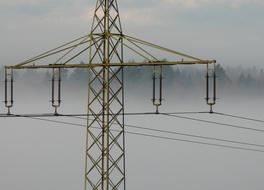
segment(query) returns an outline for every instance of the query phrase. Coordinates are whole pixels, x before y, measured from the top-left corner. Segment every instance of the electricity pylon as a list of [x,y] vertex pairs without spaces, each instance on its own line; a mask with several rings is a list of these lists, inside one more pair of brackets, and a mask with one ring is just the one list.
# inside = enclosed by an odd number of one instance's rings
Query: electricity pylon
[[[204,60],[166,48],[123,34],[118,7],[117,0],[97,0],[90,34],[77,39],[13,66],[6,66],[6,73],[11,73],[15,69],[37,69],[41,68],[52,69],[54,73],[60,72],[61,69],[70,68],[81,68],[88,69],[89,75],[87,136],[86,141],[85,184],[85,190],[109,190],[126,189],[125,176],[125,147],[124,124],[124,94],[123,67],[148,66],[154,66],[156,71],[158,66],[168,65],[215,64],[216,60]],[[60,93],[54,93],[54,88],[56,86],[60,89],[60,83],[61,79],[55,80],[53,76],[52,84],[52,90],[53,94],[52,101],[56,114],[61,102]],[[161,60],[151,52],[153,50],[173,55],[176,57],[174,61],[165,61],[163,56]],[[144,61],[134,62],[124,61],[124,52],[128,51]],[[88,63],[82,64],[74,63],[78,57],[82,56],[86,51],[89,54]],[[5,93],[13,96],[13,75],[8,81],[9,74],[6,78],[6,86],[10,85],[10,89],[12,93]],[[157,107],[161,105],[162,98],[160,90],[160,97],[157,99],[154,91],[153,104]],[[10,109],[13,105],[13,97],[10,101],[6,98],[6,106],[10,113]],[[153,78],[155,88],[156,73]],[[58,85],[53,85],[57,81]],[[58,94],[56,99],[54,94]],[[159,77],[162,78],[161,72]],[[162,86],[160,81],[160,88]]]
[[[123,64],[123,46],[122,31],[118,9],[116,0],[97,0],[91,32],[91,42],[96,47],[91,49],[90,54],[89,63],[91,63],[97,58],[105,66],[97,68],[90,68],[89,82],[88,115],[92,115],[88,119],[86,153],[85,189],[100,189],[104,190],[113,189],[125,189],[125,154],[124,131],[124,100],[123,77],[123,68],[121,65],[114,69],[110,67],[110,63],[115,62],[119,64]],[[116,34],[117,38],[116,41],[111,34]],[[99,132],[97,128],[101,129]]]

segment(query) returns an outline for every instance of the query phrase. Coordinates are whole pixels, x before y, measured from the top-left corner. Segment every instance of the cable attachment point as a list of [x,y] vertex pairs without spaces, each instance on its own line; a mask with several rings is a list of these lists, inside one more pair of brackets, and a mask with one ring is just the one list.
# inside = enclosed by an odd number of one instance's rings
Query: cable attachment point
[[52,98],[51,103],[52,101],[52,108],[53,106],[55,110],[54,114],[57,115],[58,115],[58,108],[60,107],[61,103],[61,69],[59,68],[53,68],[52,71]]
[[216,67],[215,63],[211,64],[207,64],[206,81],[206,99],[207,105],[211,106],[210,107],[210,113],[214,113],[213,108],[213,107],[216,103]]
[[153,97],[152,101],[154,106],[156,106],[156,114],[159,114],[159,108],[162,104],[162,100],[163,100],[162,96],[163,96],[162,90],[163,86],[163,76],[162,65],[155,65],[153,69],[153,78],[152,76],[153,82]]
[[5,99],[4,104],[5,102],[5,107],[8,109],[7,114],[10,115],[11,113],[11,108],[12,108],[14,103],[13,88],[14,78],[14,74],[13,69],[11,69],[5,68]]

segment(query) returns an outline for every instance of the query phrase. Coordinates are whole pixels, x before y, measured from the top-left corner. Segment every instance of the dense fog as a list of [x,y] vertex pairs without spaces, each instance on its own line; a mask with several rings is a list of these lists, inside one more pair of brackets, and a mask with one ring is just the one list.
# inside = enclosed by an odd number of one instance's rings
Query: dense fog
[[[126,134],[127,189],[136,190],[154,189],[223,190],[246,190],[250,189],[263,190],[263,181],[264,167],[262,163],[264,157],[263,153],[205,145]],[[0,169],[0,189],[11,190],[32,190],[83,189],[84,180],[85,138],[86,128],[27,118],[0,118]],[[218,99],[213,111],[264,120],[262,109],[264,105],[262,85],[262,71],[252,68],[228,68],[220,67],[218,73]],[[205,68],[201,67],[191,68],[177,67],[168,69],[164,74],[164,100],[159,112],[191,112],[208,111],[209,107],[205,104]],[[126,116],[125,124],[184,133],[258,144],[264,144],[262,131],[254,131],[209,123],[205,123],[182,118],[175,118],[162,115],[144,115],[140,116]],[[11,113],[54,113],[51,104],[51,90],[50,73],[45,71],[38,73],[34,71],[21,71],[15,74],[14,97],[15,103]],[[125,112],[154,112],[155,108],[151,103],[152,91],[151,69],[140,70],[136,68],[134,73],[125,71]],[[62,83],[62,103],[58,113],[86,113],[87,107],[87,78],[85,71],[68,71]],[[181,116],[235,125],[250,128],[263,129],[263,123],[218,115],[204,113],[206,114],[190,114]],[[126,127],[126,131],[157,135],[171,138],[193,140],[205,142],[264,150],[263,148],[224,142],[200,139],[172,134],[167,134]],[[80,124],[85,126],[87,121],[79,119],[63,117],[65,118],[49,118],[53,120]],[[5,113],[4,103],[1,105],[1,113]],[[1,92],[1,101],[3,101],[3,82]],[[84,72],[83,75],[77,72]]]

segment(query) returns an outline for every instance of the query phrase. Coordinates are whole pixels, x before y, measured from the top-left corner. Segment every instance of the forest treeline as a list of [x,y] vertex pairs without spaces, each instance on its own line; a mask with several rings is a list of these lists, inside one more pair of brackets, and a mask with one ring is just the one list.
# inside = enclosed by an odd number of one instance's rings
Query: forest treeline
[[[241,66],[231,67],[230,66],[224,67],[219,64],[216,67],[217,80],[218,88],[236,90],[247,90],[257,92],[264,91],[264,70],[256,67],[246,68]],[[174,87],[188,89],[198,88],[205,84],[206,66],[163,66],[163,72],[164,84],[168,87],[172,86]],[[132,68],[130,67],[124,69],[124,79],[129,90],[130,89],[152,88],[152,83],[153,67],[136,67]],[[24,85],[30,86],[32,84],[49,85],[51,80],[51,70],[30,70],[20,71],[15,71],[15,80]],[[61,73],[63,82],[66,85],[77,89],[86,85],[88,80],[88,73],[87,69],[78,69],[63,69]],[[0,70],[1,81],[4,81],[4,69],[3,66]]]

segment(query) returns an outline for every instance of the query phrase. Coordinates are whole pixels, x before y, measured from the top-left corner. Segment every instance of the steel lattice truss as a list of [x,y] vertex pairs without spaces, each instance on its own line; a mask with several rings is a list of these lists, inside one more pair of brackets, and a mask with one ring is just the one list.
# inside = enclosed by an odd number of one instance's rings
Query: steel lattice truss
[[[91,32],[91,41],[90,43],[95,45],[90,50],[90,58],[89,63],[93,63],[95,59],[99,59],[105,66],[101,67],[95,67],[90,69],[89,88],[88,113],[92,115],[89,119],[87,131],[86,167],[86,176],[85,189],[125,189],[125,163],[124,124],[123,71],[123,67],[119,66],[115,68],[109,67],[109,64],[114,61],[119,64],[123,64],[123,41],[121,37],[115,40],[110,34],[115,33],[122,35],[122,32],[116,0],[108,1],[100,1],[98,0],[95,11]],[[101,129],[100,131],[94,128],[95,126]],[[101,14],[105,12],[108,14]]]
[[[12,71],[15,69],[31,69],[44,68],[49,69],[78,68],[85,68],[89,70],[88,113],[86,151],[85,178],[85,190],[110,190],[125,189],[125,151],[124,128],[124,102],[123,67],[148,66],[177,65],[178,64],[186,65],[195,64],[215,64],[216,60],[204,60],[166,48],[123,34],[118,7],[117,0],[97,0],[90,34],[83,36],[72,41],[13,66],[6,66],[6,71]],[[128,61],[124,59],[124,52],[128,52],[132,55],[141,59],[140,61]],[[87,51],[89,56],[87,63],[80,64],[78,58],[87,55]],[[164,60],[168,54],[172,55],[176,58],[172,61]],[[160,59],[154,52],[165,53]],[[59,105],[55,105],[56,110]],[[57,102],[60,102],[60,96]],[[7,77],[6,81],[10,81]],[[8,105],[8,100],[5,105]]]

